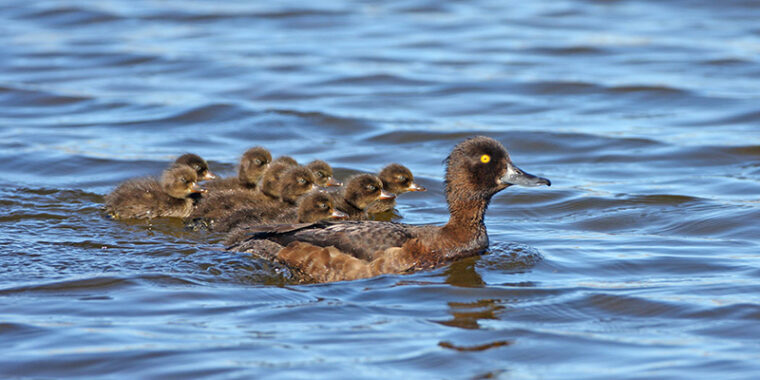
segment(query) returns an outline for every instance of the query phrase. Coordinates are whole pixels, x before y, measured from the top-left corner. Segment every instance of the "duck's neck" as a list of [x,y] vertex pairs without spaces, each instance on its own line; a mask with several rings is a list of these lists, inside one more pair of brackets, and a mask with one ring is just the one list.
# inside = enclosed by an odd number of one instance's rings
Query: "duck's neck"
[[450,204],[450,218],[444,229],[451,231],[454,230],[464,232],[474,232],[485,228],[484,223],[484,218],[489,200],[479,199],[468,199],[466,200],[460,200],[455,204]]
[[488,245],[488,238],[486,228],[484,222],[484,217],[490,200],[490,196],[483,196],[479,194],[455,193],[447,193],[447,199],[449,202],[450,218],[447,224],[442,227],[440,231],[441,240],[445,240],[450,247],[450,256],[467,256],[481,253]]

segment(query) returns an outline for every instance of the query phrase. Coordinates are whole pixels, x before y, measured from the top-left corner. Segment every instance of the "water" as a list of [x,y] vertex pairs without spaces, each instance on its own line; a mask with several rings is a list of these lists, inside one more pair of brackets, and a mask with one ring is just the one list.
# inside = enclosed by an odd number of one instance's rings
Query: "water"
[[[412,0],[396,2],[314,2],[88,1],[8,1],[0,3],[0,161],[3,167],[0,182],[0,378],[138,377],[143,378],[395,378],[755,378],[760,370],[760,100],[760,3],[756,1],[592,1],[512,2],[481,0],[465,3]],[[510,188],[493,199],[486,221],[491,239],[490,253],[433,271],[330,284],[298,286],[264,263],[222,249],[217,236],[183,230],[181,222],[114,222],[101,214],[103,195],[126,178],[158,174],[172,158],[189,151],[201,154],[221,174],[233,174],[239,153],[258,144],[305,162],[317,157],[332,163],[341,179],[357,171],[375,172],[394,160],[410,167],[427,192],[402,195],[397,208],[406,223],[443,223],[448,218],[442,194],[443,159],[457,142],[481,133],[505,143],[517,166],[552,180],[552,188]]]

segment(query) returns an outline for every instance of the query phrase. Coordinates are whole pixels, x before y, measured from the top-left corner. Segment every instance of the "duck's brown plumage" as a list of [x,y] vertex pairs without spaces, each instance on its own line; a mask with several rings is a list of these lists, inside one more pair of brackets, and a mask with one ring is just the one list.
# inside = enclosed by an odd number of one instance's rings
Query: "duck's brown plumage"
[[[408,168],[398,163],[392,163],[382,169],[378,176],[382,182],[384,190],[398,195],[404,193],[412,191],[426,191],[424,187],[414,182],[414,177]],[[384,213],[393,210],[396,204],[396,199],[384,199],[373,202],[366,211],[370,214]]]
[[180,218],[187,217],[193,209],[193,202],[189,195],[203,191],[197,185],[197,172],[187,165],[175,165],[164,171],[160,180],[153,178],[132,179],[121,184],[113,191],[105,197],[105,207],[108,214],[118,219],[147,219],[161,217],[175,217]]
[[192,153],[187,153],[182,155],[175,160],[174,165],[185,165],[191,167],[195,171],[197,175],[198,181],[214,180],[216,177],[209,169],[209,167],[207,163],[204,159],[197,155]]
[[493,139],[481,136],[469,139],[457,145],[446,160],[446,196],[450,214],[449,222],[442,226],[425,225],[417,226],[390,222],[368,221],[353,221],[338,223],[323,222],[259,227],[252,230],[249,238],[227,248],[245,251],[286,264],[311,280],[321,282],[364,278],[386,273],[397,273],[435,267],[463,257],[479,254],[488,247],[488,237],[483,220],[485,212],[492,196],[510,185],[551,185],[548,180],[525,173],[512,164],[504,147]]
[[211,192],[223,190],[255,190],[259,181],[268,167],[272,159],[270,152],[266,149],[262,147],[253,147],[248,150],[242,155],[239,163],[237,176],[214,180],[204,186]]

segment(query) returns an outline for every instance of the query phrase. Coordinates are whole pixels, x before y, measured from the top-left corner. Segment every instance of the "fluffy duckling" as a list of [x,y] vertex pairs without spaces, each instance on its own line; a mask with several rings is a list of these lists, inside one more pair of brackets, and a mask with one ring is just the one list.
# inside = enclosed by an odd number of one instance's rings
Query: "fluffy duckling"
[[320,282],[348,280],[370,277],[386,273],[400,273],[437,267],[461,258],[480,254],[488,247],[489,241],[484,220],[486,210],[492,196],[512,185],[535,186],[551,184],[549,180],[526,173],[513,164],[505,148],[496,140],[481,136],[466,140],[455,146],[446,161],[445,192],[450,214],[449,220],[444,226],[428,225],[410,225],[391,222],[371,221],[324,222],[251,228],[249,238],[232,245],[226,249],[245,251],[285,264],[309,280]]
[[381,182],[379,178],[370,174],[360,174],[349,178],[347,185],[334,195],[336,208],[347,214],[349,219],[354,220],[366,220],[368,217],[366,210],[373,202],[390,199],[394,199],[395,195],[384,190]]
[[121,184],[113,191],[105,197],[105,204],[106,212],[116,219],[148,219],[162,217],[174,217],[181,218],[189,216],[193,208],[193,202],[189,195],[206,191],[197,187],[197,173],[188,165],[179,165],[171,167],[163,172],[160,180],[153,178],[143,178],[130,180]]
[[213,180],[217,177],[210,171],[207,163],[204,159],[199,156],[191,153],[187,153],[182,155],[175,160],[174,165],[185,165],[190,167],[195,170],[197,175],[198,181],[202,181]]
[[[279,214],[286,208],[295,206],[298,198],[314,189],[314,177],[310,170],[301,166],[289,167],[280,163],[272,165],[265,175],[265,179],[259,192],[253,192],[242,190],[225,190],[210,194],[191,214],[192,224],[202,223],[210,230],[220,230],[214,225],[219,221],[231,218],[239,213],[245,213],[255,215],[260,218],[269,219]],[[262,193],[271,187],[277,188],[276,193],[273,189],[271,194]],[[280,171],[276,166],[282,166],[282,175]]]
[[338,186],[342,186],[342,184],[334,179],[333,174],[333,170],[331,166],[326,162],[321,160],[315,160],[306,165],[307,168],[311,170],[314,175],[316,180],[316,184],[321,187]]
[[265,172],[260,184],[259,193],[256,198],[262,201],[275,201],[280,199],[281,182],[280,182],[284,174],[289,168],[294,167],[284,162],[275,160],[271,163],[269,167]]
[[283,163],[287,165],[288,166],[297,166],[299,165],[297,161],[291,157],[286,155],[284,155],[276,158],[273,162],[274,163]]
[[347,218],[346,214],[334,208],[332,197],[321,191],[313,191],[300,199],[297,208],[291,208],[287,209],[275,217],[270,219],[262,218],[259,214],[248,212],[250,210],[240,210],[229,217],[218,222],[214,227],[214,231],[226,231],[233,230],[225,240],[225,244],[232,244],[246,238],[248,233],[248,227],[263,224],[302,223],[310,223],[323,220],[340,219]]
[[209,182],[205,186],[209,191],[228,190],[255,190],[259,181],[272,160],[270,152],[266,149],[262,147],[253,147],[245,152],[241,157],[238,169],[238,175],[235,177],[230,177]]
[[[416,191],[426,191],[426,188],[414,182],[414,178],[410,170],[406,167],[400,164],[392,163],[383,168],[379,174],[379,177],[383,184],[383,189],[397,195],[407,192]],[[366,211],[371,214],[383,213],[393,210],[396,203],[395,199],[386,199],[373,202]]]

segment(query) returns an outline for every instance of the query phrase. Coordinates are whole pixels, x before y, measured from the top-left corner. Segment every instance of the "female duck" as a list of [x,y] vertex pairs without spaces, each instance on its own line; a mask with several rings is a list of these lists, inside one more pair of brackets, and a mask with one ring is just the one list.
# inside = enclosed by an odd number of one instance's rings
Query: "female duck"
[[483,218],[492,196],[511,185],[533,186],[550,185],[550,180],[523,172],[512,163],[505,148],[495,140],[482,136],[469,139],[457,145],[446,160],[445,191],[451,219],[443,226],[425,225],[415,226],[390,222],[370,221],[352,221],[337,223],[324,222],[252,228],[250,237],[227,248],[231,250],[241,250],[283,263],[313,281],[322,282],[358,279],[370,277],[385,273],[400,273],[440,266],[460,258],[480,254],[488,247],[488,238]]

